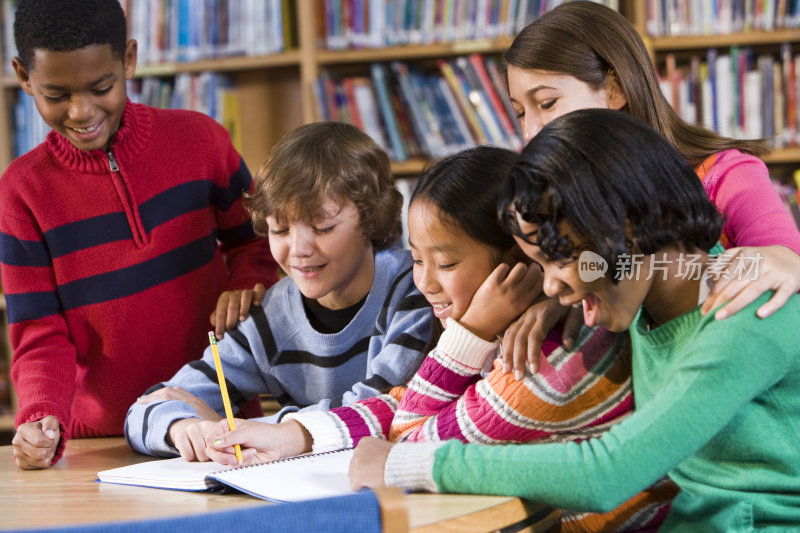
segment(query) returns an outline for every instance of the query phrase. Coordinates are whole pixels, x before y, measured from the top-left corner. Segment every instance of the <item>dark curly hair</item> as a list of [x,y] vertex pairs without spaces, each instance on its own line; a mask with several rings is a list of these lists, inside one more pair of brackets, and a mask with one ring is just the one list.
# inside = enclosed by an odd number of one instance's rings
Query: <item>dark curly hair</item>
[[[688,250],[710,250],[721,235],[722,219],[695,173],[678,151],[663,136],[642,121],[628,114],[606,109],[585,109],[569,113],[552,121],[526,146],[503,186],[498,204],[499,215],[514,235],[539,247],[550,261],[574,259],[578,246],[563,234],[564,224],[583,239],[579,246],[597,253],[615,267],[613,281],[617,283],[626,265],[616,260],[623,254],[631,254],[635,243],[638,253],[651,254],[668,245],[677,244]],[[535,236],[523,235],[515,215],[538,227]]]
[[124,12],[118,0],[20,0],[15,10],[14,35],[19,59],[26,70],[32,70],[35,50],[71,51],[97,44],[101,45],[110,44],[114,58],[123,59],[127,40],[127,26]]
[[402,196],[395,186],[388,156],[367,134],[350,124],[331,122],[318,122],[300,126],[289,132],[275,145],[254,176],[254,192],[245,196],[245,205],[249,212],[256,232],[264,236],[267,232],[266,217],[271,216],[283,222],[293,219],[313,220],[322,214],[322,206],[327,198],[352,201],[358,211],[362,230],[376,251],[391,247],[399,240],[402,230],[401,218]]

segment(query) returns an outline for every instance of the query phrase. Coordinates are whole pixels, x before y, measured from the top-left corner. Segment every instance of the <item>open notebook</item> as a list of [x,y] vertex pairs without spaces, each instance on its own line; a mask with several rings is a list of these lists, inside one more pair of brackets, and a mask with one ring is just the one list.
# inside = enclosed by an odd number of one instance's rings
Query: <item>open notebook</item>
[[188,462],[180,458],[150,461],[98,472],[98,479],[102,482],[178,490],[202,491],[227,486],[262,499],[278,502],[291,502],[343,495],[352,493],[348,476],[349,463],[353,453],[352,448],[315,454],[311,454],[250,466],[227,467],[211,462]]

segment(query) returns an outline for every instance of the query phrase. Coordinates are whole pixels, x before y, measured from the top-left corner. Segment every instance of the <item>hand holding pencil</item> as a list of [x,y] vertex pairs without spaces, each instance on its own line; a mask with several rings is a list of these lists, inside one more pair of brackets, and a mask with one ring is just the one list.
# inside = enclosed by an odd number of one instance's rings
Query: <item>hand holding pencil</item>
[[[236,428],[231,406],[218,349],[215,335],[213,331],[209,331],[208,334],[213,356],[220,388],[229,430],[234,431]],[[237,460],[240,465],[243,461],[242,454],[240,445],[236,444],[234,447]]]

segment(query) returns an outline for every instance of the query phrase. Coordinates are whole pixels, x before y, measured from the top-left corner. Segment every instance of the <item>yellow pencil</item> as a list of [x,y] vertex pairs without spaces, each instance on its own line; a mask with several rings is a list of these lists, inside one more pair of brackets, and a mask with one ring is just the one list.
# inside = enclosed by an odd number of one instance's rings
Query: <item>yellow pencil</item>
[[[214,331],[208,333],[220,388],[225,411],[229,428],[232,431],[236,429],[226,385]],[[237,460],[240,465],[243,461],[240,445],[235,444],[234,447]]]

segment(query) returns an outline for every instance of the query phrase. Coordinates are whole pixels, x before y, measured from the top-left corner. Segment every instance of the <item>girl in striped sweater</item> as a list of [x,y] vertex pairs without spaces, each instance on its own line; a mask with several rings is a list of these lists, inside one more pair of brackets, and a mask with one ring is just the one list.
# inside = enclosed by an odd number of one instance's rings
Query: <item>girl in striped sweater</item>
[[[227,425],[221,424],[206,437],[208,457],[222,463],[234,463],[232,443],[244,444],[245,463],[263,462],[311,451],[318,452],[355,446],[363,437],[374,436],[394,441],[439,441],[454,438],[466,443],[498,443],[577,440],[596,436],[626,416],[632,408],[628,336],[585,327],[570,352],[559,346],[561,332],[555,329],[544,343],[539,373],[518,380],[502,370],[497,337],[541,292],[541,271],[522,262],[513,263],[519,252],[509,234],[500,227],[496,214],[496,201],[500,180],[486,181],[486,176],[508,172],[517,155],[501,148],[478,147],[445,159],[425,174],[417,185],[409,209],[409,231],[414,267],[414,282],[433,308],[441,329],[434,332],[435,345],[407,387],[396,387],[389,393],[331,410],[290,414],[278,425],[239,420],[236,432],[227,433]],[[660,524],[675,488],[670,482],[660,482],[607,514],[565,514],[564,530],[636,530]],[[481,370],[493,368],[483,380]]]

